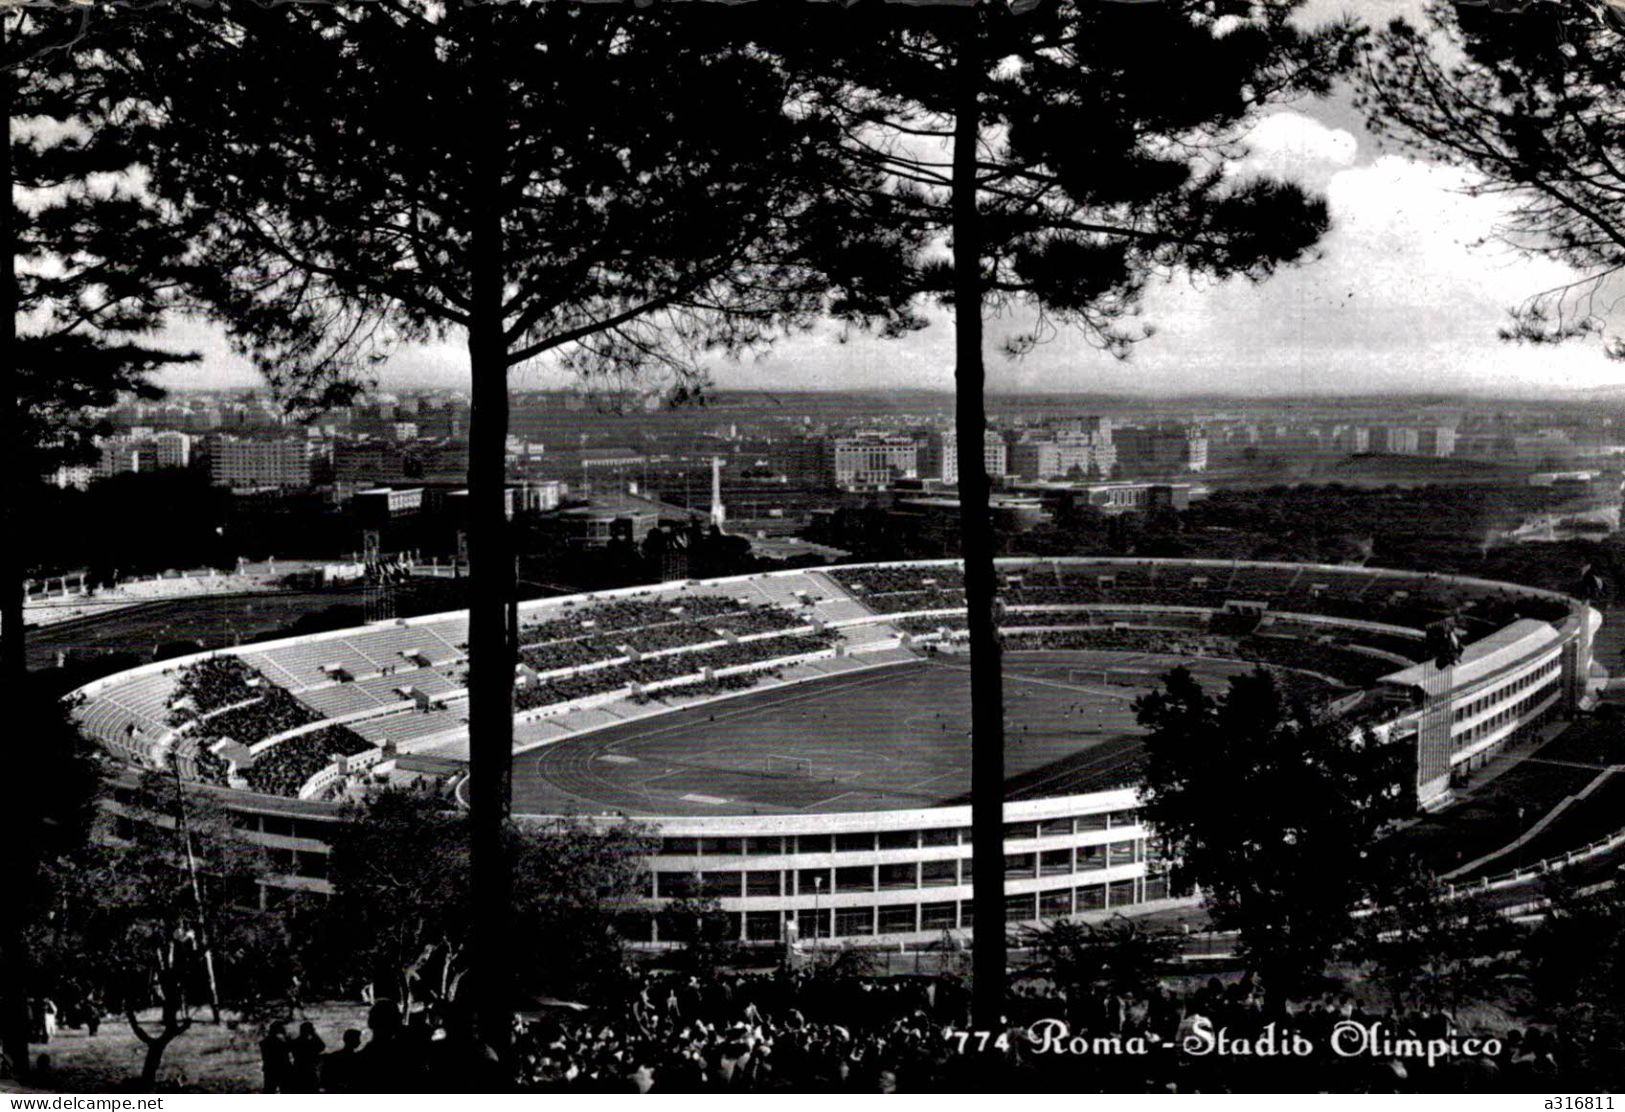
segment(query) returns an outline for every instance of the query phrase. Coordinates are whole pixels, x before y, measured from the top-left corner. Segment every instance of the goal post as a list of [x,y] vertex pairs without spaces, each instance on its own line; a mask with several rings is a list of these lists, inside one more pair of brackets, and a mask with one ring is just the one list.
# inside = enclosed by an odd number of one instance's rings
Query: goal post
[[809,758],[770,755],[763,758],[763,771],[770,776],[811,778],[813,774],[813,763]]

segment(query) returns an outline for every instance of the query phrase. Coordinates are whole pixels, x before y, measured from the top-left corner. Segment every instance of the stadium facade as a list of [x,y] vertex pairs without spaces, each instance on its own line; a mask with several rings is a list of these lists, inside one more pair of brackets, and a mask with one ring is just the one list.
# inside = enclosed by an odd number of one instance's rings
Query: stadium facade
[[[1580,708],[1603,677],[1591,658],[1599,614],[1573,597],[1483,580],[1354,567],[1209,561],[1078,558],[1000,560],[1002,626],[1009,645],[1233,659],[1309,674],[1334,687],[1337,706],[1373,730],[1416,747],[1414,790],[1419,806],[1436,806],[1496,753]],[[96,681],[75,693],[76,714],[91,736],[134,768],[172,768],[224,800],[245,836],[265,846],[277,876],[264,890],[269,901],[290,890],[326,891],[328,846],[343,797],[374,777],[457,779],[466,753],[466,614],[441,614],[219,651],[145,666]],[[627,723],[653,724],[772,691],[909,664],[962,642],[962,585],[954,562],[844,566],[581,595],[522,604],[520,624],[528,642],[516,681],[516,750],[527,754],[571,745]],[[843,810],[843,792],[805,806],[728,791],[662,790],[653,779],[629,795],[595,799],[594,780],[548,785],[558,809],[599,821],[646,820],[659,828],[660,851],[648,862],[647,915],[631,926],[643,942],[660,942],[659,907],[673,896],[716,897],[744,941],[768,942],[791,938],[921,944],[971,927],[970,809],[948,795],[924,806],[900,796]],[[1006,806],[1005,883],[1009,922],[1040,921],[1149,908],[1170,897],[1168,876],[1127,782],[1070,792],[1063,781],[1054,791],[1010,791]],[[1428,627],[1449,614],[1464,633],[1460,658],[1444,669],[1429,659]],[[772,771],[745,758],[746,772],[785,781],[803,773],[794,757]]]

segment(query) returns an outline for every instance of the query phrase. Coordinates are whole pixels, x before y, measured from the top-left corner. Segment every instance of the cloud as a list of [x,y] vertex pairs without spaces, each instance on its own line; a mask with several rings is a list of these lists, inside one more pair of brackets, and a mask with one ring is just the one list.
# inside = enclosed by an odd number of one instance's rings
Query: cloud
[[1245,157],[1230,167],[1231,173],[1238,176],[1269,176],[1298,182],[1315,191],[1321,191],[1334,173],[1355,164],[1361,145],[1348,130],[1330,127],[1298,111],[1288,110],[1274,113],[1261,119],[1242,140],[1248,152]]
[[[1325,193],[1334,223],[1315,260],[1260,283],[1176,279],[1149,289],[1143,314],[1159,331],[1123,364],[1091,348],[1080,334],[1067,332],[1017,362],[997,352],[1001,338],[1020,329],[1024,318],[988,319],[988,383],[991,390],[1185,392],[1333,392],[1562,389],[1619,381],[1621,370],[1589,342],[1554,349],[1508,346],[1495,337],[1508,309],[1538,291],[1573,279],[1572,272],[1548,259],[1526,259],[1493,238],[1513,203],[1507,197],[1466,197],[1466,172],[1400,155],[1372,153],[1370,141],[1294,109],[1266,116],[1249,134],[1242,169],[1294,177]],[[785,341],[766,359],[716,366],[715,377],[724,388],[817,389],[917,388],[950,389],[953,385],[952,315],[932,308],[930,328],[895,342],[857,334],[842,342],[834,325]],[[459,337],[445,344],[402,351],[381,374],[381,385],[465,385],[467,363]],[[241,384],[257,378],[206,326],[187,325],[175,346],[203,348],[205,364],[169,372],[170,384]],[[563,381],[537,368],[515,374],[516,387],[561,385]]]

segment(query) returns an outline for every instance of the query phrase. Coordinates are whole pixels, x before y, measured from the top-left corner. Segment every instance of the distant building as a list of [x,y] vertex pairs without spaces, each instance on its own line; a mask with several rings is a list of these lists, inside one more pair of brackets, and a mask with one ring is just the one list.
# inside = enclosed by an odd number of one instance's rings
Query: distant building
[[527,481],[519,485],[520,509],[531,512],[544,512],[554,510],[561,504],[563,485],[557,480],[543,480],[539,481]]
[[224,436],[218,438],[212,446],[210,465],[213,484],[238,490],[305,487],[311,485],[316,450],[306,439],[253,440]]
[[1417,428],[1385,426],[1374,429],[1374,443],[1373,450],[1387,454],[1400,455],[1418,455],[1419,437]]
[[1074,431],[1055,434],[1028,432],[1009,446],[1008,474],[1031,480],[1071,477],[1097,479],[1111,476],[1117,465],[1118,448],[1110,439],[1109,424],[1105,430],[1093,432]]
[[821,441],[809,438],[795,438],[774,442],[767,452],[768,464],[773,470],[783,475],[788,483],[799,485],[818,485],[831,482],[832,476],[825,471],[825,449]]
[[[920,477],[935,479],[950,485],[957,484],[959,476],[957,430],[950,429],[930,432],[924,441],[924,459],[920,466]],[[990,429],[984,431],[983,464],[987,475],[993,479],[1003,478],[1008,473],[1008,445],[997,431]]]
[[1417,450],[1420,455],[1436,458],[1450,458],[1456,453],[1456,430],[1448,426],[1429,426],[1418,430],[1418,441]]
[[1023,493],[1040,498],[1052,514],[1066,506],[1088,505],[1108,514],[1146,511],[1162,507],[1177,510],[1187,509],[1192,499],[1207,491],[1187,483],[1166,483],[1122,481],[1072,484],[1044,483],[1025,485],[1017,488]]
[[333,460],[334,482],[342,498],[345,492],[404,482],[423,477],[421,462],[401,445],[383,441],[340,440],[334,445]]
[[157,464],[162,468],[185,468],[191,466],[193,437],[183,432],[175,431],[164,431],[154,434],[152,441],[155,448]]
[[97,478],[105,478],[116,474],[155,471],[158,466],[157,450],[153,442],[145,438],[126,436],[117,436],[98,440],[98,459],[94,469]]
[[[1207,434],[1200,429],[1180,426],[1162,426],[1149,428],[1124,428],[1114,432],[1119,459],[1125,471],[1132,473],[1163,473],[1176,471],[1203,472],[1208,467],[1209,444]],[[1248,432],[1249,442],[1256,443],[1257,429],[1252,427]]]
[[419,488],[379,488],[357,492],[354,499],[354,508],[357,518],[365,523],[375,523],[420,512],[424,505],[424,489]]
[[671,505],[632,493],[604,492],[593,494],[581,504],[563,506],[542,517],[543,525],[570,546],[581,548],[603,548],[616,541],[639,545],[654,531],[664,523],[683,525],[706,519],[706,514]]
[[837,487],[844,489],[871,489],[885,487],[898,478],[919,478],[920,443],[911,438],[896,436],[838,437],[829,441],[826,448],[826,473]]
[[[910,532],[910,522],[918,521],[922,530],[952,534],[960,529],[961,504],[959,498],[952,494],[898,498],[888,511],[894,525]],[[1025,532],[1045,522],[1048,516],[1040,499],[1035,495],[996,493],[989,498],[989,514],[995,530],[1002,534]]]
[[448,438],[431,442],[419,441],[411,445],[409,450],[416,459],[424,482],[445,483],[466,483],[468,478],[468,444],[466,440],[453,436]]

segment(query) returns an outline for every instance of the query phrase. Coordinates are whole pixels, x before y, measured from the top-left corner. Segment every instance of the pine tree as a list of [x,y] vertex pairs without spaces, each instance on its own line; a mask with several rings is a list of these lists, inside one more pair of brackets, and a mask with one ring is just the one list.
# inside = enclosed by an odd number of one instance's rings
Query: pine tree
[[1531,294],[1511,311],[1501,339],[1544,345],[1587,336],[1600,337],[1607,356],[1625,358],[1625,342],[1613,313],[1625,260],[1625,134],[1619,121],[1625,108],[1625,18],[1606,0],[1577,3],[1517,5],[1440,2],[1429,6],[1424,27],[1397,19],[1375,36],[1357,77],[1358,100],[1374,129],[1428,157],[1467,171],[1466,196],[1506,198],[1509,210],[1497,223],[1496,237],[1523,257],[1551,259],[1573,270],[1575,278]]
[[183,212],[206,213],[196,292],[288,397],[315,405],[350,395],[400,341],[461,336],[467,347],[472,400],[469,455],[471,805],[476,972],[485,1037],[505,1040],[508,876],[500,834],[508,808],[514,647],[513,551],[503,500],[509,369],[545,358],[592,380],[632,373],[665,377],[680,398],[703,386],[703,358],[760,351],[777,335],[832,317],[909,328],[914,240],[873,173],[839,159],[839,133],[793,74],[739,32],[731,9],[700,7],[678,13],[603,5],[398,2],[296,7],[234,3],[204,12],[149,13],[126,49],[113,55],[107,83],[119,96],[154,105],[141,132],[154,193]]
[[[156,395],[146,376],[153,370],[190,357],[144,345],[140,338],[156,329],[179,276],[185,243],[123,176],[134,156],[80,82],[97,30],[110,18],[101,5],[91,5],[74,12],[19,8],[0,16],[0,103],[8,129],[3,176],[9,198],[0,235],[9,245],[4,283],[10,304],[0,342],[0,529],[9,540],[0,550],[0,691],[27,691],[24,615],[30,528],[22,513],[28,493],[42,475],[65,463],[84,461],[94,450],[93,436],[106,429],[86,416],[86,408],[110,405],[123,391]],[[28,900],[7,900],[0,915],[0,1051],[17,1072],[27,1071],[26,1004],[18,985],[30,962],[21,938]],[[34,834],[23,831],[5,839],[14,876],[27,876],[39,862],[26,859]],[[40,816],[30,807],[7,811],[18,823]]]
[[1063,335],[1125,358],[1154,328],[1134,321],[1149,282],[1179,273],[1262,281],[1280,266],[1306,260],[1329,225],[1326,204],[1289,181],[1233,176],[1226,167],[1243,149],[1248,123],[1270,103],[1324,93],[1349,62],[1353,38],[1347,24],[1307,32],[1293,23],[1299,0],[1165,0],[1152,4],[1029,0],[958,7],[875,5],[833,20],[811,8],[781,27],[774,48],[811,75],[844,128],[848,158],[879,173],[906,201],[899,216],[946,243],[952,258],[922,270],[920,292],[953,309],[961,546],[971,653],[976,1022],[996,1026],[1003,1006],[1005,923],[1003,883],[1003,707],[988,480],[983,459],[985,315],[1021,314],[1003,350],[1015,358]]

